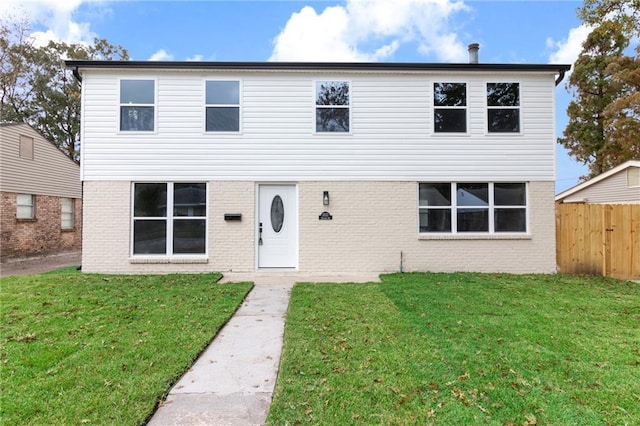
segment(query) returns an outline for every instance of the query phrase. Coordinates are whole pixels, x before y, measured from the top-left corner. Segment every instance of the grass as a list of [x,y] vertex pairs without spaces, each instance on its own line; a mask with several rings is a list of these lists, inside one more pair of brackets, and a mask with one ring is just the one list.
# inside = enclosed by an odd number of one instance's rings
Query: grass
[[384,276],[382,284],[304,284],[294,287],[287,317],[282,362],[268,423],[274,425],[299,424],[370,424],[393,425],[417,424],[576,425],[640,425],[640,285],[596,277],[582,277],[555,275],[521,276],[459,273],[455,274],[396,274]]
[[51,271],[41,273],[47,275],[54,274],[69,274],[80,273],[80,271],[77,266],[71,266],[69,267],[65,267],[52,270],[53,271]]
[[142,424],[153,412],[156,405],[191,364],[235,311],[251,287],[250,283],[227,285],[216,284],[220,274],[151,276],[120,276],[77,273],[73,267],[46,274],[2,278],[1,283],[0,306],[0,357],[2,388],[0,403],[1,424]]

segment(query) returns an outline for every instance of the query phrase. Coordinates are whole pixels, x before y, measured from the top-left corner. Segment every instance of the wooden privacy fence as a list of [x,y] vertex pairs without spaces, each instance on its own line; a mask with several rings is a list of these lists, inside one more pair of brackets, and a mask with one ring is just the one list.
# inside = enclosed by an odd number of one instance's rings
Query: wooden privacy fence
[[640,205],[584,204],[556,204],[556,255],[559,273],[596,274],[622,279],[640,280]]

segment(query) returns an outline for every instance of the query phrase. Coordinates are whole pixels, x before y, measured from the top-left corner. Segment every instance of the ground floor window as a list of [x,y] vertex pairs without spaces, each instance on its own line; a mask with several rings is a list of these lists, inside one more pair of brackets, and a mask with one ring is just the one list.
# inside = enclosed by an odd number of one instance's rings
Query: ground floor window
[[499,182],[493,183],[473,182],[469,183],[437,182],[435,183],[419,183],[419,233],[527,233],[527,183],[505,183]]
[[75,225],[75,211],[74,200],[70,198],[60,198],[61,208],[61,225],[62,229],[73,229]]
[[133,203],[132,250],[134,255],[149,254],[175,255],[196,254],[204,254],[206,249],[207,195],[207,183],[176,183],[133,183]]
[[35,196],[31,194],[16,194],[16,219],[35,219]]

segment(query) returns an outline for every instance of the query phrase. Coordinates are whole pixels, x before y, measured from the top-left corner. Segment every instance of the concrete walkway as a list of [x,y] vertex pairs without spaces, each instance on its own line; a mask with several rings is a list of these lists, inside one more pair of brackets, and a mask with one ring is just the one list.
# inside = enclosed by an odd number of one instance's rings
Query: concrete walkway
[[42,273],[65,267],[74,266],[79,266],[81,263],[81,250],[72,250],[63,252],[45,255],[41,255],[15,258],[6,260],[0,264],[0,277],[4,277],[12,275],[25,275]]
[[254,281],[255,285],[241,307],[191,368],[172,389],[163,405],[158,409],[148,424],[152,426],[177,425],[228,425],[232,426],[261,425],[265,423],[277,377],[283,340],[285,319],[291,289],[295,282],[356,282],[379,281],[377,274],[343,275],[306,275],[295,273],[260,272],[251,274],[226,274],[221,282]]

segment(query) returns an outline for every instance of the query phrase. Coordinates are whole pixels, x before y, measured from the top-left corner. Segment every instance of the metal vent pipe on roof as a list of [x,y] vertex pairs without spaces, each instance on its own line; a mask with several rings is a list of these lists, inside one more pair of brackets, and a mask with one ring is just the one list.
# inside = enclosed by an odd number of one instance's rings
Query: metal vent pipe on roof
[[478,55],[480,45],[478,44],[480,43],[473,43],[468,45],[469,59],[469,63],[473,64],[477,64],[479,61],[479,53]]

